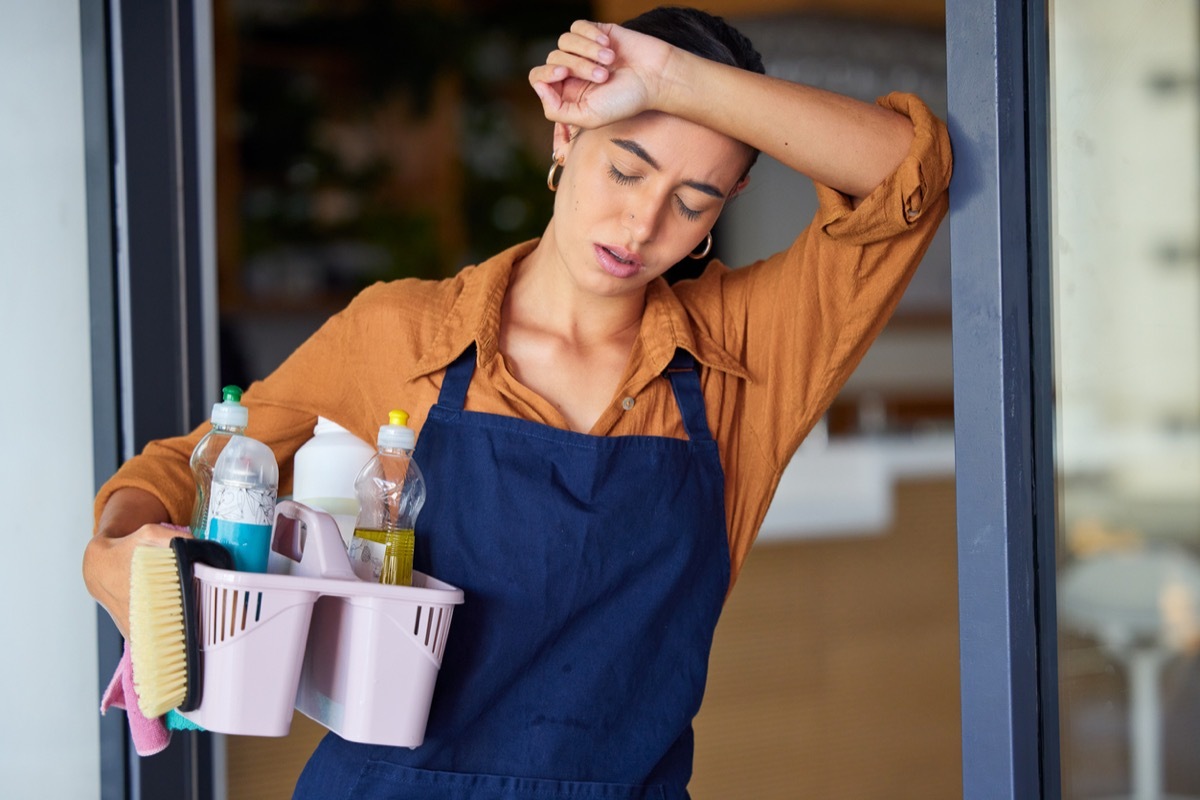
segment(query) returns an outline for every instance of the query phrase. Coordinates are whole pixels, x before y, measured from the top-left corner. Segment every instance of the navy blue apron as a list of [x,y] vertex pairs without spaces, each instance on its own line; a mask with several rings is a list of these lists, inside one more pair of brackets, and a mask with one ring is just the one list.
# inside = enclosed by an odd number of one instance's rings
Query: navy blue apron
[[427,480],[428,498],[417,520],[415,567],[465,590],[465,603],[456,609],[422,747],[412,749],[356,744],[329,733],[308,762],[296,789],[295,798],[376,800],[511,800],[685,798],[692,767],[692,722],[703,697],[712,636],[731,576],[721,466],[707,420],[693,357],[681,349],[667,370],[689,439],[648,436],[595,437],[504,416],[464,411],[466,393],[476,365],[473,347],[448,367],[439,398],[422,429],[415,455]]

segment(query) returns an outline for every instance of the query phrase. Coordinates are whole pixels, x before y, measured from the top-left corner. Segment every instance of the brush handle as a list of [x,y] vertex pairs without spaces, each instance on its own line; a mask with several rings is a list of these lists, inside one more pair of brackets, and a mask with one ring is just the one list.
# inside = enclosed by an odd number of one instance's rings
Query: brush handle
[[175,554],[180,584],[187,670],[187,688],[185,696],[178,709],[185,712],[197,709],[202,701],[203,680],[199,638],[200,622],[199,609],[195,602],[194,565],[200,563],[223,569],[233,569],[233,558],[224,546],[214,541],[180,537],[174,537],[170,544]]

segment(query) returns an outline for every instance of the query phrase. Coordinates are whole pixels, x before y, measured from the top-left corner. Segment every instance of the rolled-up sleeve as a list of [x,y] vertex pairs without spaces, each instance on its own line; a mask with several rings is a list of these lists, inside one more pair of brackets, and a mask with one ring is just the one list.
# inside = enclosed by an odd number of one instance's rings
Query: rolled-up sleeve
[[899,166],[855,208],[849,198],[833,189],[816,183],[816,188],[821,209],[817,221],[821,231],[829,237],[858,245],[866,245],[896,236],[918,225],[928,209],[941,196],[948,185],[952,163],[949,138],[945,127],[922,101],[909,94],[893,93],[877,100],[879,105],[905,115],[912,121],[914,136],[909,152]]

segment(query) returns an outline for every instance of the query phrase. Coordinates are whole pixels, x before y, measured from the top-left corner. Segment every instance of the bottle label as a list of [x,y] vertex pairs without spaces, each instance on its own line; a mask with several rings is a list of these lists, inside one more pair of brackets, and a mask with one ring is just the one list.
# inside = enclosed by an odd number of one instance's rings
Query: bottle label
[[220,481],[214,481],[211,488],[211,499],[209,509],[209,517],[229,521],[272,526],[276,499],[276,489],[242,485]]
[[234,568],[241,571],[266,572],[267,567],[276,496],[275,488],[253,487],[231,483],[213,481],[206,538],[219,542],[228,549],[234,561]]
[[364,581],[379,582],[386,550],[386,545],[381,536],[379,540],[362,536],[363,532],[370,534],[375,532],[356,529],[350,543],[348,554],[355,574]]
[[355,572],[361,579],[392,585],[412,585],[412,566],[415,538],[413,529],[379,530],[356,528],[350,546],[350,559]]

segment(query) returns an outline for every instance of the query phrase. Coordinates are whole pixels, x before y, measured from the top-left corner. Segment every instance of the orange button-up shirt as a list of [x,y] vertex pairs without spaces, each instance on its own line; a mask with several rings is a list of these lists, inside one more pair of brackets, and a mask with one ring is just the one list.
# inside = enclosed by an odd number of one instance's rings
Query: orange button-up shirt
[[[808,431],[816,424],[889,317],[946,212],[952,153],[944,124],[912,95],[892,94],[878,102],[911,118],[916,136],[900,167],[854,209],[841,193],[818,185],[819,210],[814,220],[786,251],[736,270],[714,261],[699,278],[670,285],[660,278],[649,284],[640,330],[623,377],[590,433],[597,436],[651,435],[686,438],[670,383],[661,375],[678,347],[697,358],[709,422],[725,473],[725,508],[734,580],[757,533],[784,468]],[[280,495],[290,492],[292,455],[311,436],[317,415],[333,420],[371,443],[391,408],[404,408],[418,432],[440,389],[445,367],[474,342],[478,365],[466,399],[467,410],[517,417],[560,428],[569,427],[553,405],[514,379],[498,347],[501,307],[514,264],[536,245],[528,241],[440,282],[408,279],[373,285],[327,322],[266,379],[251,385],[242,398],[250,413],[247,434],[271,446],[281,466]],[[104,485],[96,498],[96,515],[114,490],[131,485],[159,497],[176,523],[186,525],[195,493],[188,463],[193,448],[208,427],[207,422],[188,435],[152,442]],[[470,487],[455,487],[469,500]]]

